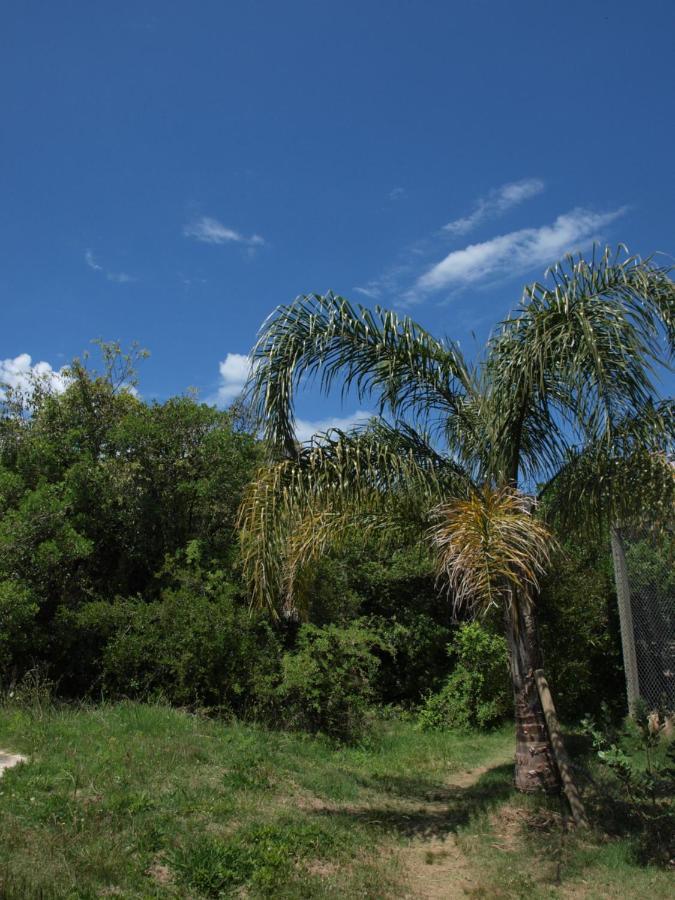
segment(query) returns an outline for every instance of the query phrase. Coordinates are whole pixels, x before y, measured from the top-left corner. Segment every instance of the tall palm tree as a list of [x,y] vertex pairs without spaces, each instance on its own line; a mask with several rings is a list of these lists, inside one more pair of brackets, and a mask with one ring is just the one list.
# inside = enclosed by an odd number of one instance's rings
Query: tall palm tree
[[[542,665],[536,626],[538,580],[549,564],[555,529],[626,519],[640,506],[672,508],[675,488],[668,458],[673,446],[675,412],[672,400],[659,400],[652,374],[672,358],[675,335],[675,287],[666,268],[626,254],[622,248],[589,260],[572,256],[548,271],[548,283],[526,286],[520,305],[496,330],[479,359],[470,365],[454,342],[435,338],[409,318],[378,308],[372,311],[333,294],[304,296],[276,310],[263,326],[253,353],[249,393],[273,453],[245,496],[240,519],[244,566],[255,603],[298,608],[311,562],[356,530],[388,545],[407,540],[427,542],[455,605],[478,611],[501,605],[509,644],[516,717],[516,785],[526,792],[557,785],[557,773],[532,672]],[[377,406],[377,417],[366,427],[347,432],[333,430],[300,447],[294,436],[294,399],[298,386],[316,380],[326,394],[335,386]]]

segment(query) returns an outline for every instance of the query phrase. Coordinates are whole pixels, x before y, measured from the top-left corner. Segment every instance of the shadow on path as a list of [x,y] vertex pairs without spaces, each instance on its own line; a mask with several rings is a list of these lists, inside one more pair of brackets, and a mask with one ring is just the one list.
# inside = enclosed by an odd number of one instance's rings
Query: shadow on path
[[483,770],[475,782],[464,786],[435,782],[421,778],[397,777],[373,777],[362,781],[363,786],[390,797],[391,803],[374,801],[363,806],[347,805],[338,809],[328,808],[316,810],[317,814],[339,819],[346,823],[355,822],[411,838],[432,839],[445,837],[468,823],[475,816],[503,802],[513,793],[513,767],[510,763]]

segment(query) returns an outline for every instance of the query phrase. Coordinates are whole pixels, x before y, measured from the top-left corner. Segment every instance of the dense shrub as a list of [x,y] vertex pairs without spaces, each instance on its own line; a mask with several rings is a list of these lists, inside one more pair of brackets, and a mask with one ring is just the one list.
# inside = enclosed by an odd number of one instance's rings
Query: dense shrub
[[380,703],[414,705],[428,692],[437,689],[452,667],[445,648],[451,636],[449,605],[446,598],[437,589],[431,561],[416,548],[401,547],[386,555],[365,536],[360,542],[355,541],[338,555],[325,557],[317,565],[306,587],[309,621],[321,625],[332,624],[347,625],[358,618],[378,634],[387,650],[374,649],[380,660],[375,685],[377,699]]
[[549,574],[543,583],[539,604],[539,625],[546,672],[551,684],[558,713],[563,720],[578,720],[586,713],[598,713],[603,702],[609,703],[615,716],[625,715],[625,685],[621,652],[620,631],[608,536],[603,539],[588,540],[582,545],[568,542],[552,562]]
[[[143,403],[127,388],[133,384],[133,356],[124,356],[116,345],[102,345],[104,370],[100,375],[76,360],[69,369],[67,390],[51,393],[39,380],[24,394],[0,385],[0,682],[14,680],[37,663],[46,664],[61,690],[78,695],[103,686],[102,653],[121,623],[128,627],[126,650],[117,649],[121,659],[143,630],[157,632],[171,604],[176,608],[175,641],[180,622],[188,635],[197,629],[177,600],[162,595],[170,580],[164,571],[165,561],[197,541],[207,569],[226,572],[228,582],[236,581],[236,516],[241,494],[259,459],[259,445],[252,435],[239,431],[234,416],[182,396],[160,403]],[[193,689],[187,689],[188,669],[184,659],[176,664],[177,696],[214,697],[199,674]],[[216,600],[201,604],[201,616],[219,623]],[[109,648],[107,679],[116,690],[122,688]],[[137,674],[140,686],[147,687],[148,675]],[[158,604],[145,611],[143,603]]]
[[[239,576],[236,517],[241,495],[263,453],[243,407],[223,412],[184,396],[146,404],[132,392],[134,355],[123,355],[116,345],[102,345],[104,369],[100,375],[75,360],[64,392],[53,393],[37,382],[26,395],[0,387],[0,687],[15,683],[37,667],[67,696],[161,696],[174,703],[274,716],[275,721],[347,738],[363,729],[369,703],[415,706],[430,693],[421,717],[425,725],[483,726],[498,720],[511,705],[504,699],[502,646],[491,630],[460,629],[449,655],[445,650],[452,637],[448,599],[437,591],[431,559],[417,547],[397,546],[386,552],[367,534],[357,536],[339,553],[325,555],[302,581],[302,605],[311,626],[249,613]],[[540,608],[545,663],[563,719],[596,710],[601,697],[624,697],[619,636],[607,541],[566,548],[543,587]],[[661,569],[645,558],[642,562],[657,582],[666,584]]]
[[419,724],[424,729],[452,727],[457,728],[488,727],[501,722],[511,712],[512,702],[509,686],[507,659],[507,648],[505,639],[477,622],[464,623],[458,630],[448,649],[456,661],[455,668],[440,691],[428,697],[419,713]]
[[268,680],[276,676],[281,655],[281,647],[270,625],[259,616],[252,615],[239,596],[239,589],[218,572],[205,573],[197,565],[177,571],[174,586],[165,589],[158,600],[147,602],[140,598],[119,599],[111,604],[99,602],[85,605],[74,615],[68,617],[71,631],[80,644],[89,648],[90,657],[99,657],[101,690],[106,696],[163,699],[173,704],[214,709],[241,714],[248,713],[266,689]]
[[20,582],[7,579],[0,581],[0,675],[4,672],[6,682],[20,660],[25,660],[30,653],[30,636],[35,616],[38,610],[38,606],[30,590]]
[[284,655],[282,664],[283,676],[277,692],[281,722],[286,725],[314,732],[320,732],[338,740],[351,741],[358,739],[365,731],[368,715],[374,696],[375,675],[380,664],[373,652],[375,646],[383,647],[381,641],[375,634],[358,623],[344,627],[329,625],[322,628],[309,624],[301,626],[295,650]]
[[427,613],[402,610],[404,612],[387,617],[381,615],[369,617],[366,621],[382,640],[384,649],[375,650],[382,663],[377,671],[375,687],[380,702],[402,705],[416,705],[424,695],[439,688],[452,666],[446,648],[452,633],[450,628],[439,623]]

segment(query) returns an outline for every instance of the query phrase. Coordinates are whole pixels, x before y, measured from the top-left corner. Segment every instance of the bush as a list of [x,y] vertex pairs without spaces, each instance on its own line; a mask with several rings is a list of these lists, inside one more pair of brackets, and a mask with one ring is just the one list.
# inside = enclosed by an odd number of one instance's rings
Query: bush
[[375,652],[380,660],[375,687],[378,703],[417,705],[423,696],[438,689],[451,669],[445,646],[453,634],[448,624],[449,611],[447,599],[437,590],[432,561],[416,547],[402,547],[386,553],[372,541],[366,531],[335,555],[321,558],[303,585],[308,622],[321,626],[333,624],[345,627],[357,619],[377,633],[389,649]]
[[603,539],[589,539],[582,545],[567,542],[551,565],[549,576],[544,580],[539,601],[539,625],[546,672],[554,691],[554,697],[558,713],[563,720],[578,721],[584,713],[599,714],[601,702],[611,700],[614,715],[619,719],[625,714],[625,687],[621,649],[618,609],[609,549],[609,538],[606,534]]
[[389,617],[373,616],[366,620],[369,626],[379,635],[386,649],[382,651],[375,650],[381,661],[376,680],[378,698],[381,702],[407,706],[416,705],[422,697],[432,691],[438,690],[448,673],[450,665],[446,648],[452,632],[449,628],[436,622],[432,617],[423,612],[404,611],[402,615]]
[[39,608],[30,590],[20,581],[0,580],[0,680],[4,671],[6,679],[15,664],[26,657],[30,649],[30,630]]
[[505,639],[476,622],[462,624],[447,650],[458,662],[441,691],[428,697],[419,713],[419,726],[425,730],[450,727],[457,728],[486,728],[497,724],[509,714],[512,704],[509,686],[507,648]]
[[63,617],[61,626],[71,632],[71,655],[80,669],[79,673],[70,672],[73,680],[85,682],[99,670],[101,690],[108,696],[159,699],[182,706],[197,707],[244,714],[255,708],[258,696],[265,693],[267,680],[278,673],[281,648],[269,624],[259,616],[252,615],[238,597],[238,590],[219,572],[204,574],[197,565],[176,572],[174,586],[164,589],[159,600],[147,602],[140,598],[119,599],[113,603],[97,602],[86,604],[76,612]]
[[283,724],[312,732],[320,732],[340,741],[353,741],[364,735],[369,709],[374,698],[374,683],[379,661],[373,652],[373,648],[384,646],[377,636],[357,622],[346,627],[303,625],[299,631],[296,650],[284,655],[282,665],[282,680],[276,692]]

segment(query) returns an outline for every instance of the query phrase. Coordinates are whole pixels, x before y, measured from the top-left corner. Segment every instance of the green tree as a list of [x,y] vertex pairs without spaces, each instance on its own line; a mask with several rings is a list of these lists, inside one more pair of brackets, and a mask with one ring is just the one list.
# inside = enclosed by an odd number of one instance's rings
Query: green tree
[[[117,343],[99,343],[103,363],[98,372],[86,357],[71,363],[56,390],[38,376],[23,394],[0,385],[0,679],[11,678],[34,661],[49,661],[64,691],[87,691],[92,667],[74,665],[84,647],[73,647],[70,660],[64,657],[64,610],[76,611],[88,604],[141,595],[141,603],[157,600],[170,582],[164,562],[194,542],[206,568],[231,571],[236,564],[236,514],[244,488],[259,460],[258,442],[235,425],[233,413],[220,411],[185,396],[159,403],[144,403],[135,393],[135,367],[144,354],[136,348],[125,354]],[[100,614],[101,641],[107,636],[106,615]]]
[[[654,263],[607,250],[597,259],[570,258],[550,270],[550,282],[528,286],[515,313],[499,326],[480,358],[471,365],[453,342],[437,339],[411,320],[385,310],[356,307],[335,294],[306,296],[278,309],[264,326],[254,351],[249,395],[275,455],[254,480],[241,509],[241,539],[245,571],[256,603],[274,608],[301,606],[303,573],[314,560],[355,532],[365,530],[391,546],[414,540],[430,543],[455,605],[479,611],[499,604],[504,613],[515,702],[517,787],[526,792],[556,785],[557,775],[532,672],[542,665],[535,617],[539,580],[548,566],[553,537],[535,507],[535,485],[546,499],[545,512],[558,527],[626,519],[643,504],[670,510],[674,498],[673,471],[666,458],[673,441],[673,403],[659,400],[650,373],[672,353],[675,335],[675,288],[667,271]],[[346,433],[336,430],[301,448],[294,437],[294,398],[299,384],[313,378],[326,393],[336,385],[378,406],[379,418],[366,428]]]

